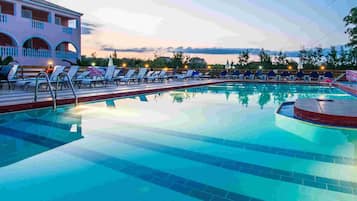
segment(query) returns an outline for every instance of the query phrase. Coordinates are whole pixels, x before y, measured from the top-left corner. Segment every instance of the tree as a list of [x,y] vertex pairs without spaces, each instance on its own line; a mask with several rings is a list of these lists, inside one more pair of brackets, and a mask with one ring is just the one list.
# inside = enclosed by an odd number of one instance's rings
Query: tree
[[275,54],[274,61],[274,62],[278,64],[279,65],[286,65],[288,63],[287,59],[287,55],[281,51],[279,51],[279,52],[276,56]]
[[348,60],[347,56],[348,56],[346,51],[342,45],[340,48],[340,55],[338,59],[338,65],[341,66],[348,65]]
[[244,50],[239,54],[238,59],[238,63],[240,66],[244,66],[248,64],[249,58],[249,51],[248,48],[245,52]]
[[322,63],[322,59],[324,55],[323,54],[323,49],[320,47],[316,47],[313,51],[312,57],[313,55],[312,61],[313,65],[315,65],[316,66],[321,64]]
[[346,28],[346,32],[349,36],[349,40],[350,40],[348,44],[346,44],[354,49],[357,48],[357,7],[355,7],[351,9],[349,13],[344,19],[345,24],[347,29]]
[[202,68],[206,68],[207,66],[207,65],[206,61],[202,58],[197,57],[194,57],[190,58],[189,62],[189,66],[194,69]]
[[332,46],[331,47],[329,53],[327,55],[327,64],[332,66],[333,68],[337,68],[336,67],[338,63],[338,57],[336,47]]
[[266,53],[264,49],[261,49],[260,53],[259,54],[261,64],[266,65],[270,65],[272,64],[270,55]]
[[176,69],[177,69],[183,66],[184,62],[184,59],[183,52],[174,52],[173,55],[172,60],[171,58],[170,66]]
[[113,54],[113,58],[116,59],[118,58],[117,51],[118,50],[114,50]]

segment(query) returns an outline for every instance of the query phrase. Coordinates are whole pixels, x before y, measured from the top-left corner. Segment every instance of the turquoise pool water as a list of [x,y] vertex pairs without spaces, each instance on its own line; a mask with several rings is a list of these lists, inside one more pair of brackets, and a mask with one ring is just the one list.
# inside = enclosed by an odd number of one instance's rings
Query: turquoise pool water
[[60,107],[55,113],[48,109],[36,110],[0,115],[0,201],[11,201],[57,201],[68,200],[173,201],[208,200],[214,201],[251,200],[315,200],[330,201],[357,200],[357,132],[353,130],[319,127],[275,115],[275,111],[280,103],[304,97],[352,99],[355,98],[337,89],[319,86],[258,84],[223,84],[145,95],[129,98],[108,100],[85,104],[75,107]]

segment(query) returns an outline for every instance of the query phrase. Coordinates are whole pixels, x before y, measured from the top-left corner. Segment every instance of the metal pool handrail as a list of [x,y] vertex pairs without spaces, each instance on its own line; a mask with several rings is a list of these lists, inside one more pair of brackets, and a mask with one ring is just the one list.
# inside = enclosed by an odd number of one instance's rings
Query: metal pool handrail
[[67,80],[63,79],[62,80],[63,82],[67,81],[69,84],[69,86],[71,90],[75,100],[75,105],[78,105],[78,97],[75,91],[72,81],[69,76],[68,73],[62,72],[62,74],[61,72],[57,78],[56,83],[55,97],[57,100],[57,91],[59,87],[60,77],[64,77],[68,79]]
[[56,97],[53,91],[52,87],[48,74],[45,72],[40,72],[36,77],[35,93],[34,96],[34,102],[37,102],[38,94],[38,89],[39,85],[38,81],[41,76],[44,76],[46,80],[46,82],[48,85],[50,94],[52,98],[53,106],[53,110],[56,110],[57,105],[56,101]]

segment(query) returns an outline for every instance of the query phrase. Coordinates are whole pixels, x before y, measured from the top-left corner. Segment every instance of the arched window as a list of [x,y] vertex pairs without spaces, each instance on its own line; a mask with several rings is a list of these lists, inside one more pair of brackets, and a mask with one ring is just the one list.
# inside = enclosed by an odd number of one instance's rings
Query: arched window
[[15,40],[10,36],[6,34],[0,32],[0,46],[10,46],[14,47],[18,45],[17,44]]

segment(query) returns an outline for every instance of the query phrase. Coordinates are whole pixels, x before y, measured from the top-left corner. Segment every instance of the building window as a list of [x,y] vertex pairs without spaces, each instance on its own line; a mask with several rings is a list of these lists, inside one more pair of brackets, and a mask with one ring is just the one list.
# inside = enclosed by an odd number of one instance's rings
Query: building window
[[27,18],[33,19],[32,18],[32,11],[31,10],[23,9],[22,10],[22,17]]
[[63,24],[61,22],[61,18],[57,16],[55,18],[55,24],[59,25]]

